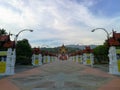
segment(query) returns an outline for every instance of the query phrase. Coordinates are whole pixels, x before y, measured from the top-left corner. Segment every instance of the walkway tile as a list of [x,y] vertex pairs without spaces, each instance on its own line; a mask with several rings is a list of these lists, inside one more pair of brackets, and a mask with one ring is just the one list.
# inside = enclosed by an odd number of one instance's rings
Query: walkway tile
[[12,76],[0,80],[0,90],[120,90],[120,78],[109,74],[109,73],[104,72],[97,69],[92,68],[88,66],[83,65],[78,63],[73,62],[68,60],[69,61],[58,61],[35,68],[24,72],[18,73]]
[[12,82],[8,80],[10,79],[3,79],[1,80],[0,81],[0,90],[20,90],[20,87],[17,87],[14,83],[10,83]]

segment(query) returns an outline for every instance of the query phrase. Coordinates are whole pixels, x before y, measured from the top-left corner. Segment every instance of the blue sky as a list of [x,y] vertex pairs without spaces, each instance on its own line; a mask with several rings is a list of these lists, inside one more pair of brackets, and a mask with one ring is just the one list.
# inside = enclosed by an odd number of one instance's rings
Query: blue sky
[[95,14],[96,12],[98,16],[100,11],[105,17],[110,17],[111,18],[112,17],[119,16],[120,12],[119,13],[120,9],[120,6],[119,5],[120,1],[118,0],[113,0],[115,1],[111,0],[99,0],[99,3],[95,4],[97,5],[92,6],[91,11]]
[[[39,46],[41,47],[46,45],[51,47],[58,46],[64,44],[82,44],[86,45],[95,44],[103,44],[103,43],[106,38],[106,33],[102,30],[98,30],[94,32],[91,32],[92,29],[97,28],[104,28],[110,33],[113,29],[118,32],[120,32],[120,5],[119,7],[120,0],[0,0],[0,28],[4,28],[9,32],[16,34],[21,30],[26,29],[32,29],[35,31],[33,32],[22,32],[19,36],[18,40],[24,39],[24,38],[28,39],[32,47],[37,46],[35,47]],[[11,36],[12,40],[15,36]]]

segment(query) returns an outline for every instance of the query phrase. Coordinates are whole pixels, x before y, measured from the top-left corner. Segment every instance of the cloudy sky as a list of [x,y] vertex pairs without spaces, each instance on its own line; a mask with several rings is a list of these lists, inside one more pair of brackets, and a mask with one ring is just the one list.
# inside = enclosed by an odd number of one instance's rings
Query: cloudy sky
[[[58,46],[63,44],[67,45],[68,44],[82,44],[86,45],[95,44],[103,44],[103,43],[106,38],[106,33],[101,29],[94,31],[96,32],[91,32],[92,29],[97,28],[104,28],[110,33],[113,29],[118,32],[120,32],[120,0],[0,0],[0,28],[3,28],[7,30],[7,32],[11,32],[12,34],[16,34],[20,31],[24,29],[31,29],[35,31],[31,33],[31,32],[26,31],[21,33],[18,38],[20,40],[25,38],[28,39],[32,47],[37,46],[41,46],[39,47],[45,46],[45,45],[49,47]],[[11,36],[12,39],[15,36]]]

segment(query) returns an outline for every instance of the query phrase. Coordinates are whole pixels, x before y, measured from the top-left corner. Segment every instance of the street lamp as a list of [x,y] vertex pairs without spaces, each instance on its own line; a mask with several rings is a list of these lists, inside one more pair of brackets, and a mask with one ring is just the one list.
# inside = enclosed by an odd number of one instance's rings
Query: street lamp
[[[107,33],[109,32],[104,28],[96,28],[94,29],[90,32],[94,32],[96,30],[100,29],[106,32],[107,36],[107,40],[109,40],[110,36],[111,33]],[[107,41],[108,46],[109,46],[109,42]]]
[[91,31],[94,32],[94,31],[100,29],[106,32],[107,36],[107,38],[108,40],[110,36],[109,35],[108,31],[104,28],[96,28]]
[[15,46],[17,43],[17,39],[20,33],[24,31],[28,31],[33,32],[33,30],[29,29],[24,29],[20,31],[19,30],[18,34],[15,35]]

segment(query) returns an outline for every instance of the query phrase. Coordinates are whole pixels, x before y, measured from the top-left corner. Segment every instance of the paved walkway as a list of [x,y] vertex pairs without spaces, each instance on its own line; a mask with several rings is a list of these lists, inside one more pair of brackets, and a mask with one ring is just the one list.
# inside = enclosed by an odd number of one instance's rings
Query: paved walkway
[[120,90],[120,78],[109,74],[105,72],[80,64],[68,60],[66,61],[58,61],[48,64],[43,65],[39,67],[26,71],[19,73],[9,77],[4,78],[0,80],[0,90]]

